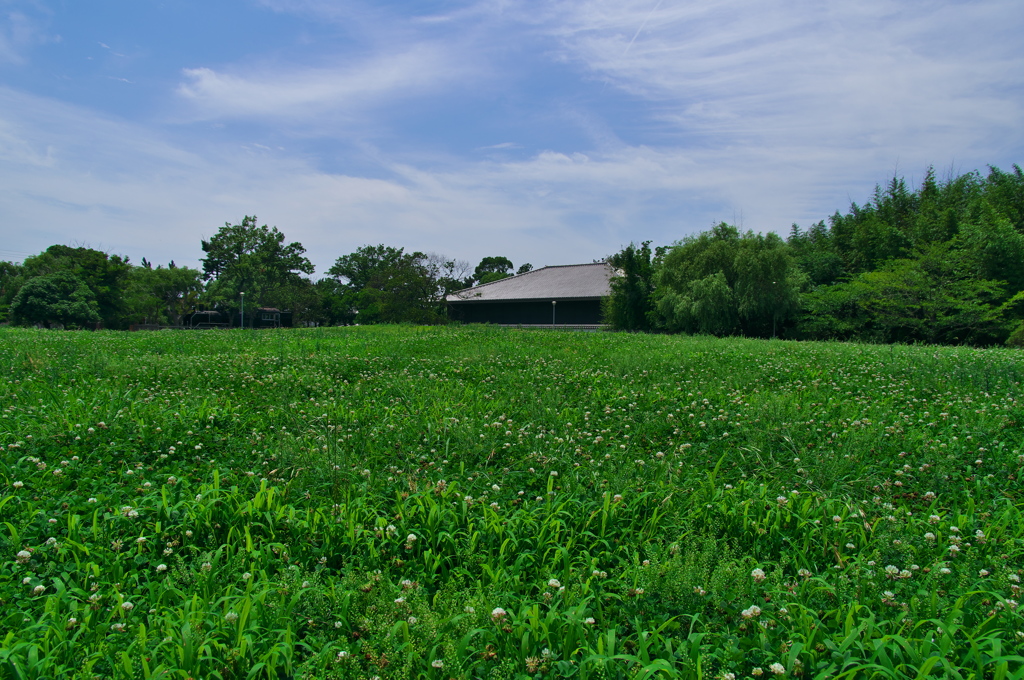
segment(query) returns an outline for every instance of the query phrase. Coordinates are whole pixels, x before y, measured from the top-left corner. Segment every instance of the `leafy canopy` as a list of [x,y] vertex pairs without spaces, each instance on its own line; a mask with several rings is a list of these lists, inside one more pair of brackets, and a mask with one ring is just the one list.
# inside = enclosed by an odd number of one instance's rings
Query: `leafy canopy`
[[211,300],[223,302],[228,307],[234,305],[239,293],[244,292],[249,300],[256,305],[271,305],[284,294],[283,289],[300,284],[302,274],[313,274],[314,266],[304,255],[305,249],[300,242],[285,243],[285,235],[275,227],[257,226],[257,216],[245,216],[240,225],[227,223],[210,239],[201,241],[202,250],[208,255],[202,259],[204,280],[213,282]]

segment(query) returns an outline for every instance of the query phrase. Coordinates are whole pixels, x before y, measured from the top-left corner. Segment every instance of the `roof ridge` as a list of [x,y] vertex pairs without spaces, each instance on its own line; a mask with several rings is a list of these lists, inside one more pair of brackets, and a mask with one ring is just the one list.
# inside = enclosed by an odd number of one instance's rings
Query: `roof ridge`
[[514,273],[501,279],[460,289],[449,294],[450,295],[457,295],[466,291],[482,288],[507,281],[510,279],[521,277],[547,269],[588,266],[600,265],[611,266],[607,261],[599,261],[601,262],[582,263],[558,265],[548,265],[522,273]]

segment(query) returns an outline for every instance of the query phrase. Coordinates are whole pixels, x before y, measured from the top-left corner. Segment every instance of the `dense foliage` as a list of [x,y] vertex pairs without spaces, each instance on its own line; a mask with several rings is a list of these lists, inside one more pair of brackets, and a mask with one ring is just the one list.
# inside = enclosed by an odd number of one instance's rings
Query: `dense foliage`
[[[286,243],[285,235],[275,227],[258,226],[256,216],[245,216],[240,224],[225,223],[212,238],[202,240],[202,271],[170,264],[154,266],[144,258],[140,266],[132,266],[127,258],[81,247],[54,246],[20,264],[0,261],[0,322],[55,328],[93,328],[124,329],[133,324],[181,326],[186,315],[198,311],[217,311],[232,325],[240,325],[245,304],[251,311],[266,307],[291,311],[296,325],[331,325],[387,323],[439,323],[446,320],[444,296],[478,282],[468,263],[435,253],[406,253],[404,249],[385,246],[363,246],[351,254],[340,256],[325,277],[313,282],[314,268],[300,242]],[[476,269],[501,278],[496,272],[513,267],[505,257],[486,257]],[[523,264],[518,273],[531,270],[530,264]]]
[[608,321],[615,327],[628,330],[655,329],[695,333],[814,339],[859,339],[877,342],[914,342],[985,345],[1007,341],[1024,344],[1024,178],[1020,166],[1009,173],[992,168],[986,178],[974,172],[939,182],[930,169],[919,189],[911,191],[903,180],[894,178],[885,188],[879,187],[870,201],[803,230],[794,225],[786,241],[774,234],[743,233],[726,224],[682,240],[657,256],[632,245],[610,259],[623,269],[626,280],[614,283]]
[[636,334],[535,333],[488,328],[361,328],[219,333],[83,334],[0,328],[0,678],[652,678],[1024,678],[1024,616],[1019,605],[1024,569],[1024,420],[1023,367],[1015,350],[836,344]]

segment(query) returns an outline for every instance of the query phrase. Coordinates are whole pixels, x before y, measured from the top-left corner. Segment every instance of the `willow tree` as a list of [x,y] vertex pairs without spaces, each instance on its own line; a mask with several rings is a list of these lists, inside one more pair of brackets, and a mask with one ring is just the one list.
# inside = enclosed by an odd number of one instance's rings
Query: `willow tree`
[[670,248],[657,267],[655,275],[654,314],[659,326],[667,330],[718,335],[774,336],[795,317],[799,308],[800,292],[807,280],[797,265],[786,243],[774,233],[763,235],[749,231],[741,234],[735,227],[722,223],[708,231],[682,240]]

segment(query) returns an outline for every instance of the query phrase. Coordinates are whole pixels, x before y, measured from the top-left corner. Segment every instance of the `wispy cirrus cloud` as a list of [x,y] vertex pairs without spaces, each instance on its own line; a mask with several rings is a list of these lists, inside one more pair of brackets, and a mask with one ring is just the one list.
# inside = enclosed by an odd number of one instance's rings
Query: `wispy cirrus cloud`
[[419,44],[397,53],[339,60],[337,65],[315,68],[274,66],[261,69],[240,69],[236,67],[218,71],[208,66],[184,70],[185,81],[179,85],[177,93],[194,106],[194,116],[202,118],[241,118],[282,117],[303,118],[328,111],[338,115],[361,111],[446,86],[467,73],[470,66],[455,63],[443,49],[436,45]]
[[21,64],[25,62],[29,50],[37,45],[59,41],[59,36],[49,34],[46,29],[49,11],[39,3],[29,2],[14,2],[10,0],[4,0],[0,5],[0,63]]
[[1024,56],[1012,37],[1024,29],[1024,16],[1011,1],[972,3],[913,2],[896,5],[887,2],[827,3],[800,1],[783,5],[743,0],[721,0],[699,3],[593,0],[584,3],[566,2],[553,4],[540,28],[560,40],[562,57],[578,64],[616,88],[659,104],[656,114],[680,135],[701,135],[706,143],[807,145],[845,148],[882,147],[934,152],[941,144],[951,148],[980,143],[989,145],[1008,134],[1020,139],[1021,100],[1006,94],[1024,88]]

